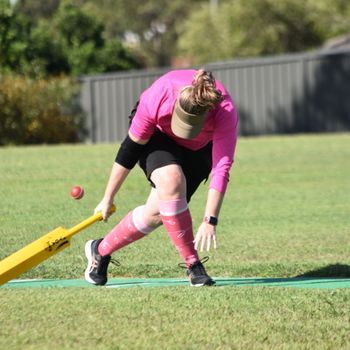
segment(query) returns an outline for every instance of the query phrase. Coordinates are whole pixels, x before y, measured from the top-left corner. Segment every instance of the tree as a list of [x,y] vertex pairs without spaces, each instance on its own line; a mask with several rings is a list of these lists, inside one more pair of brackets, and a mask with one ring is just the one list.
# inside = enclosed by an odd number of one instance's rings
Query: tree
[[117,38],[107,40],[104,35],[104,27],[101,22],[97,18],[83,9],[85,8],[76,6],[70,1],[61,1],[61,4],[53,19],[53,26],[60,35],[72,73],[76,75],[90,73],[100,73],[113,70],[113,71],[129,69],[139,67],[139,65],[135,58],[126,50]]
[[[38,16],[35,21],[30,20],[25,13],[14,11],[22,7],[12,8],[9,3],[0,0],[3,5],[0,9],[0,35],[1,71],[8,70],[30,75],[37,76],[68,74],[78,75],[130,69],[140,67],[140,65],[135,58],[123,45],[117,38],[106,40],[105,31],[103,24],[91,14],[75,4],[70,0],[62,0],[57,10],[52,14],[50,20]],[[22,1],[22,5],[27,2]],[[26,12],[30,12],[27,7]]]
[[223,2],[216,13],[211,12],[208,4],[204,5],[190,16],[183,28],[178,45],[179,52],[191,56],[196,64],[200,64],[210,61],[229,59],[236,57],[256,56],[261,55],[303,51],[319,47],[328,38],[341,32],[349,31],[350,11],[350,3],[343,0],[301,0],[231,0]]
[[182,25],[191,12],[197,8],[201,3],[207,3],[209,0],[149,0],[145,1],[133,0],[89,0],[83,6],[88,10],[103,20],[106,26],[108,37],[120,37],[129,44],[131,48],[138,56],[142,58],[146,66],[150,67],[161,66],[170,66],[173,56],[176,56],[176,44],[178,40]]
[[[56,74],[61,66],[63,72],[71,72],[75,74],[96,73],[129,68],[144,66],[151,67],[171,65],[173,58],[177,56],[189,56],[195,64],[233,58],[309,50],[319,46],[330,37],[350,31],[350,2],[346,0],[174,0],[48,0],[44,2],[40,0],[17,0],[12,16],[16,16],[16,24],[12,21],[9,29],[12,34],[3,29],[8,23],[6,18],[0,20],[0,35],[6,36],[0,47],[12,48],[7,60],[17,67],[27,59],[27,70],[38,71],[44,67],[52,74]],[[29,30],[31,34],[29,48],[26,36]],[[16,36],[16,45],[12,40]],[[1,4],[9,1],[0,0]],[[214,8],[213,3],[220,4]]]
[[59,7],[60,0],[44,0],[46,1],[38,0],[17,0],[15,4],[14,8],[17,13],[21,13],[25,15],[29,18],[32,23],[37,23],[41,19],[50,19]]
[[30,21],[24,16],[14,12],[9,0],[0,0],[0,67],[3,71],[12,70],[26,62],[26,52],[28,48],[28,44],[30,35]]

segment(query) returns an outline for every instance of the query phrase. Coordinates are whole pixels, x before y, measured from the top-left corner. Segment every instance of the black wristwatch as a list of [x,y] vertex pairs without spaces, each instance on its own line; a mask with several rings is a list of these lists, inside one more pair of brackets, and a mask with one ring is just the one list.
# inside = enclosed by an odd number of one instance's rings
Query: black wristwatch
[[213,216],[205,216],[204,218],[204,222],[205,222],[211,225],[216,226],[218,223],[218,218]]

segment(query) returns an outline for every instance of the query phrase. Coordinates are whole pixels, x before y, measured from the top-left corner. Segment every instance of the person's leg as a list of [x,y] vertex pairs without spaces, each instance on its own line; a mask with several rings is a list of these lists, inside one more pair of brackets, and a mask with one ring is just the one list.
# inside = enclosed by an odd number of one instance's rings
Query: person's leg
[[98,246],[98,252],[103,256],[110,255],[114,252],[144,237],[162,224],[159,215],[159,211],[157,205],[157,196],[156,192],[153,188],[145,205],[140,206],[132,210],[107,234]]
[[171,164],[154,170],[151,175],[151,180],[155,185],[157,190],[159,201],[159,210],[163,224],[180,255],[188,267],[199,260],[197,252],[194,248],[193,240],[194,240],[192,220],[186,197],[186,180],[180,166],[175,164]]
[[199,258],[197,252],[194,247],[194,240],[192,220],[186,197],[187,191],[186,180],[182,170],[181,166],[172,164],[154,170],[151,175],[151,179],[157,189],[159,200],[159,210],[164,225],[172,241],[185,263],[187,270],[187,274],[190,280],[191,286],[210,286],[216,283],[207,274],[202,263]]
[[134,242],[144,237],[149,233],[161,225],[161,220],[158,207],[158,196],[155,189],[152,190],[145,205],[136,208],[130,212],[102,239],[88,241],[85,246],[85,253],[88,260],[88,265],[85,272],[85,279],[89,282],[98,285],[104,285],[107,281],[107,273],[108,265],[111,259],[111,254],[125,246]]

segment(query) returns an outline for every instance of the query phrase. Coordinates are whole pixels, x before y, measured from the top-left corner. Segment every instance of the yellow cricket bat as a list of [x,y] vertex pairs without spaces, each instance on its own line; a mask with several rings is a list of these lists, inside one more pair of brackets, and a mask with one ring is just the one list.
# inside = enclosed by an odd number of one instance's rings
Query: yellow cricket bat
[[[72,236],[96,222],[102,220],[102,214],[99,212],[83,221],[75,226],[67,230],[61,227],[59,227],[48,233],[9,256],[0,262],[0,286],[15,278],[59,252],[70,246],[70,240]],[[115,206],[113,205],[109,212],[112,213],[116,210]]]

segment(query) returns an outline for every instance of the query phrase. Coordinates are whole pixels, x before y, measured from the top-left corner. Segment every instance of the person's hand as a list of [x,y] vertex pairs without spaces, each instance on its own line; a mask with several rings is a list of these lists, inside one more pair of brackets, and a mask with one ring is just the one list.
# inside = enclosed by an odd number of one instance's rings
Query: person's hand
[[199,228],[195,238],[194,240],[195,248],[197,251],[200,246],[200,251],[203,251],[206,245],[206,250],[209,251],[211,247],[212,241],[214,249],[217,249],[216,231],[216,227],[205,222],[202,222],[202,223]]
[[102,199],[102,200],[97,206],[94,211],[94,214],[101,212],[102,216],[104,221],[107,221],[109,216],[111,215],[110,210],[113,204],[113,202],[105,199]]

